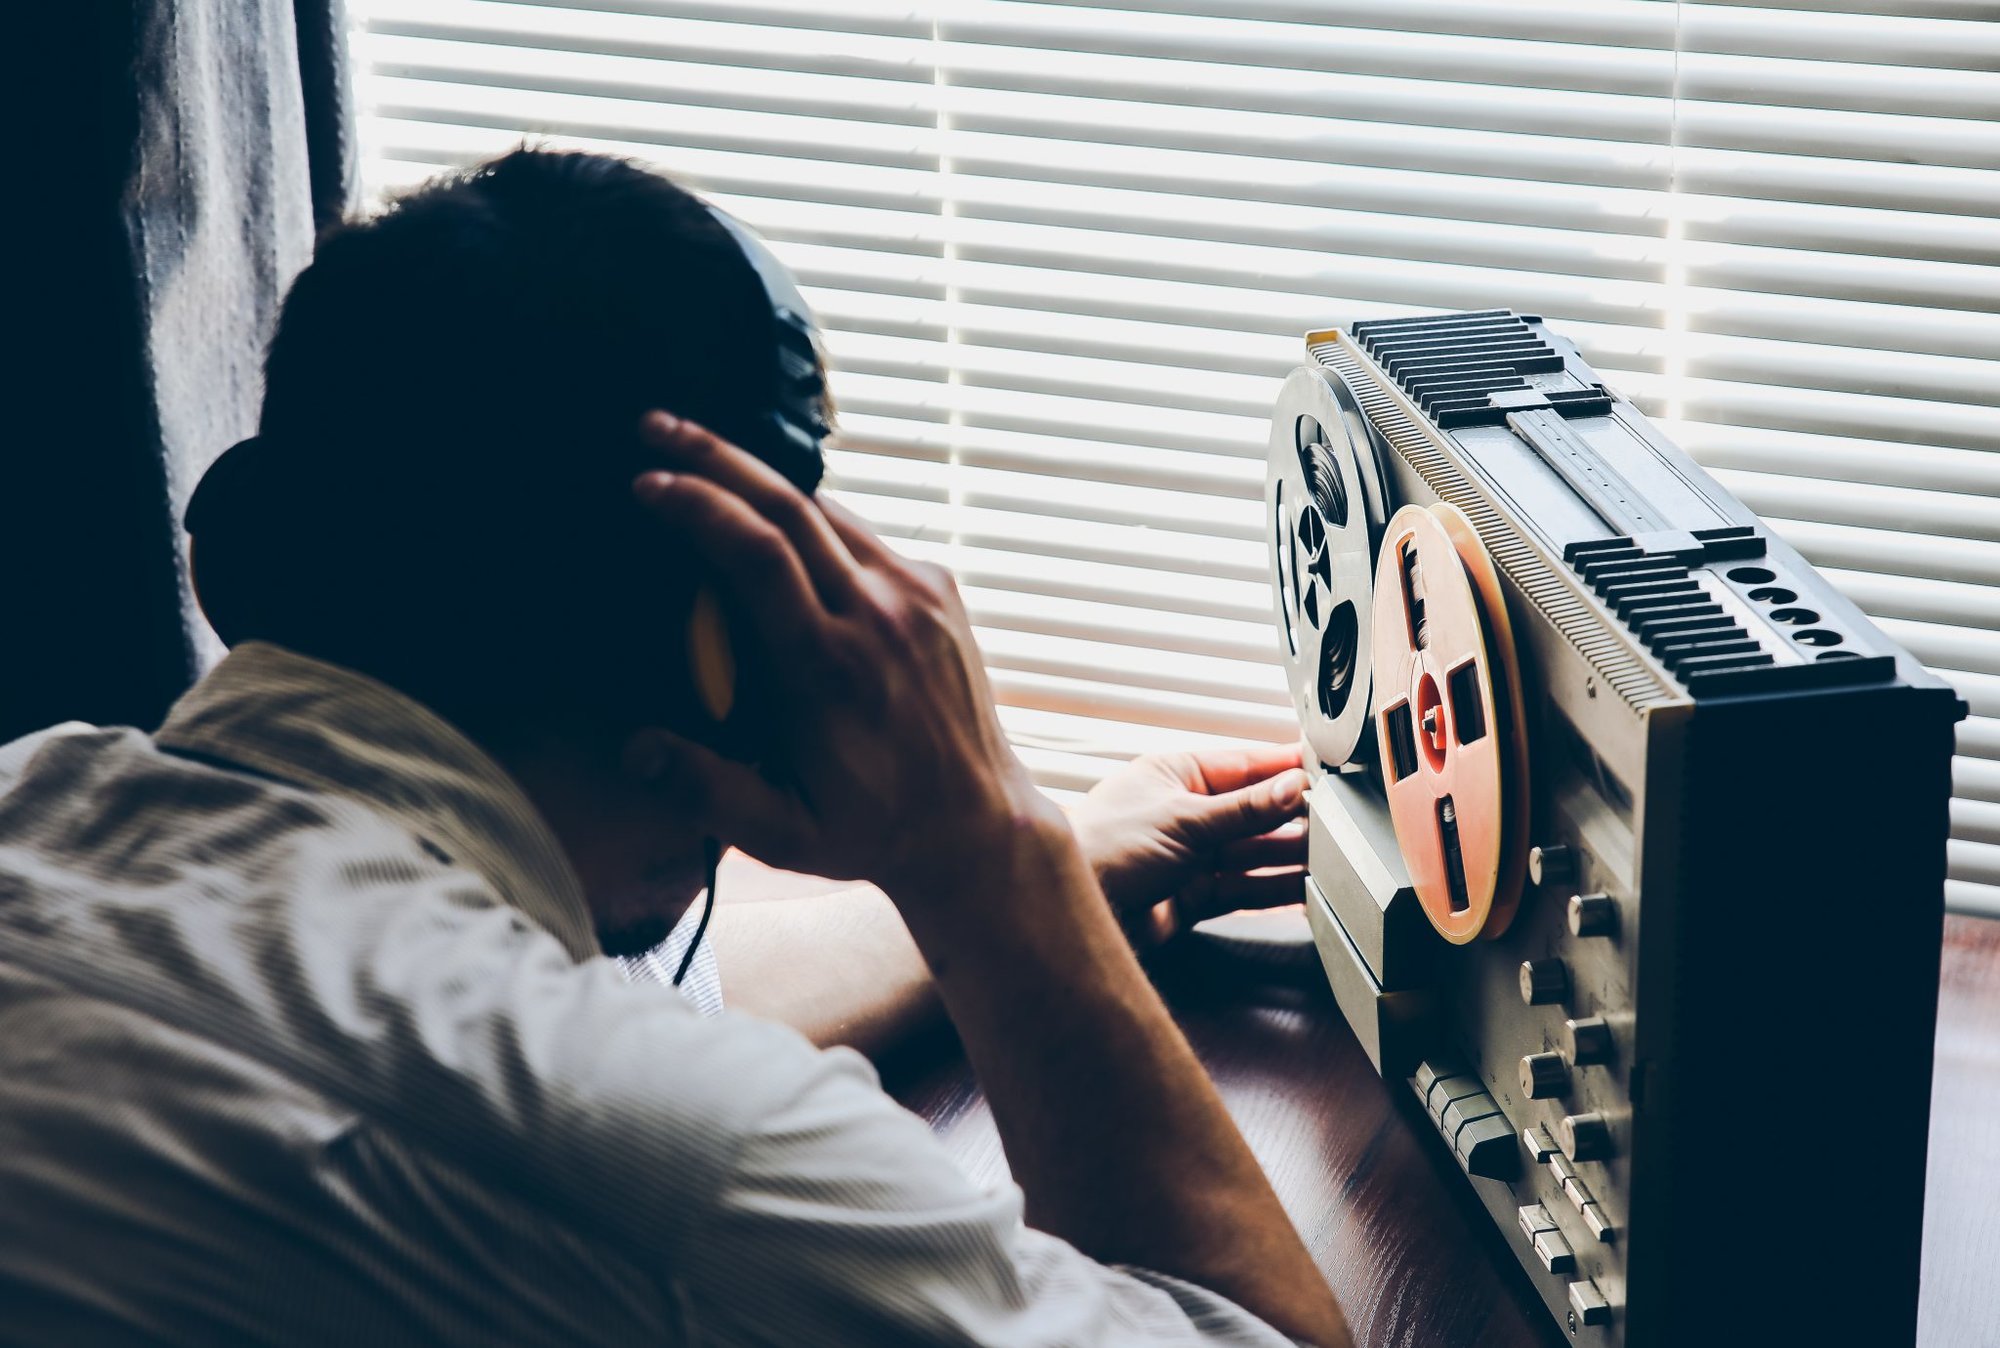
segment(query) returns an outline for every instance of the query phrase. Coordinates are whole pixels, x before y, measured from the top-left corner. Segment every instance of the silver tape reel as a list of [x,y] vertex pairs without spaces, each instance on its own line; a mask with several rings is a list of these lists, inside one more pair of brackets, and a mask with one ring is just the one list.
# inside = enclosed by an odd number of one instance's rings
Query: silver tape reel
[[1307,744],[1324,767],[1337,768],[1360,755],[1371,740],[1372,604],[1375,553],[1386,518],[1385,490],[1373,432],[1350,395],[1330,374],[1314,366],[1296,369],[1283,384],[1274,412],[1267,466],[1266,501],[1274,599],[1282,659]]

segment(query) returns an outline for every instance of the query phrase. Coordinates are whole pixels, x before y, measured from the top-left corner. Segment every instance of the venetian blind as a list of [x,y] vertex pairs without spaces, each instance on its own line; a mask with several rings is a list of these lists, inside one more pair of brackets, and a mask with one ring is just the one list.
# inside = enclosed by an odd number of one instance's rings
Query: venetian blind
[[[353,0],[368,186],[382,192],[530,140],[634,155],[657,163],[758,227],[799,274],[828,334],[844,423],[831,481],[906,550],[951,564],[961,578],[1011,731],[1046,786],[1076,791],[1120,759],[1159,746],[1294,733],[1270,623],[1260,505],[1268,406],[1307,326],[1422,308],[1513,307],[1549,315],[1593,363],[1972,704],[1959,736],[1948,898],[1957,907],[2000,911],[2000,70],[2000,4],[1673,3],[1668,0],[1104,0],[1092,5],[995,0],[570,0]],[[1855,771],[1867,772],[1866,727],[1856,727]]]

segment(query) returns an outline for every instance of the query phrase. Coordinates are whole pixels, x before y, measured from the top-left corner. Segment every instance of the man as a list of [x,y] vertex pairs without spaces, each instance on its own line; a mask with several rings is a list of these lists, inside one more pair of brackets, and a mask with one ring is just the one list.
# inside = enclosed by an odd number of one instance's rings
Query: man
[[[1150,784],[1144,770],[1087,802],[1076,829],[1031,784],[1000,730],[962,608],[943,573],[902,560],[834,502],[811,498],[749,452],[772,405],[773,312],[741,245],[708,208],[658,177],[604,158],[524,152],[418,192],[381,218],[334,234],[295,285],[271,349],[260,436],[221,464],[191,522],[195,586],[231,653],[152,734],[65,726],[0,749],[0,1333],[27,1342],[578,1342],[1087,1344],[1349,1342],[1340,1313],[1202,1072],[1147,983],[1078,838],[1129,902],[1245,883],[1263,860],[1294,861],[1298,779],[1277,760],[1240,759],[1210,800],[1193,759]],[[725,843],[776,866],[858,881],[859,928],[897,937],[874,994],[833,976],[800,1002],[824,1041],[864,1022],[881,1036],[934,1000],[950,1015],[992,1104],[1018,1190],[977,1191],[858,1058],[741,1011],[709,1017],[657,982],[627,980],[602,952],[642,952],[679,924]],[[730,999],[755,1006],[765,985],[815,982],[815,956],[726,909],[718,931]],[[702,586],[719,593],[738,647],[740,706],[717,722],[688,649]]]

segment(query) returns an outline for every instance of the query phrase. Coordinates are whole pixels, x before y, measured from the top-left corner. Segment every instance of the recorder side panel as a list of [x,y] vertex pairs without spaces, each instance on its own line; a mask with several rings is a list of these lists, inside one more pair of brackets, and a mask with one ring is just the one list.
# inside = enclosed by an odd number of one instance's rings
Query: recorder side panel
[[1632,1348],[1672,1348],[1689,1343],[1846,1343],[1890,1346],[1913,1343],[1940,943],[1950,740],[1949,692],[1895,686],[1701,706],[1655,759],[1680,763],[1655,784],[1678,791],[1678,827],[1651,829],[1636,1011],[1631,1243]]

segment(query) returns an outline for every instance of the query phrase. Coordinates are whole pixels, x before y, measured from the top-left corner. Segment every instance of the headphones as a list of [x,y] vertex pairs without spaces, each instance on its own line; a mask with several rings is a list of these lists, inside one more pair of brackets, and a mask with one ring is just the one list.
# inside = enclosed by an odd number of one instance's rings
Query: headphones
[[[792,275],[757,235],[716,205],[702,203],[732,241],[758,281],[773,320],[771,408],[737,437],[741,447],[772,466],[806,495],[814,494],[823,476],[827,404],[819,331]],[[693,690],[727,753],[755,749],[752,740],[730,725],[738,693],[737,659],[723,607],[712,585],[698,584],[687,619],[687,656]],[[255,435],[229,448],[210,465],[190,498],[183,520],[190,537],[200,532],[243,477],[248,465],[263,458],[264,442]],[[707,885],[703,912],[672,981],[680,985],[703,941],[713,908],[721,846],[716,839],[703,842]]]
[[[823,442],[830,432],[825,420],[826,396],[818,330],[793,277],[759,237],[719,207],[703,203],[732,238],[758,278],[772,313],[775,338],[775,387],[772,410],[755,424],[753,435],[760,442],[741,446],[772,466],[808,496],[816,491],[824,472]],[[688,648],[692,683],[705,711],[718,728],[727,724],[736,700],[736,660],[723,609],[713,588],[705,583],[697,589],[688,619]]]
[[[760,443],[741,445],[775,468],[808,496],[816,491],[824,472],[826,393],[817,327],[793,277],[759,237],[720,208],[706,202],[712,215],[732,237],[759,280],[773,316],[775,337],[775,386],[772,410],[757,423],[754,433]],[[737,692],[736,659],[723,608],[711,585],[698,586],[688,618],[688,655],[693,686],[711,720],[726,732]],[[704,839],[705,894],[700,918],[671,982],[679,988],[700,948],[714,911],[721,846],[715,838]],[[726,736],[741,744],[742,736]]]

